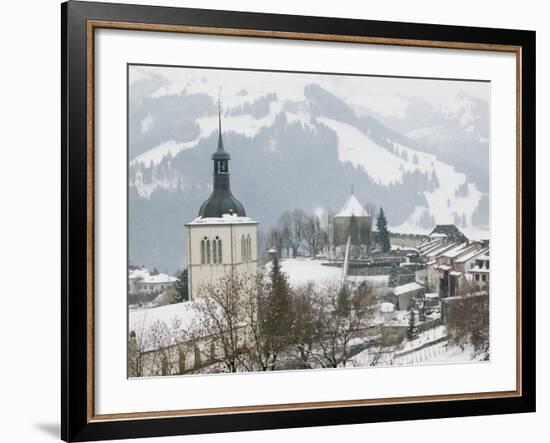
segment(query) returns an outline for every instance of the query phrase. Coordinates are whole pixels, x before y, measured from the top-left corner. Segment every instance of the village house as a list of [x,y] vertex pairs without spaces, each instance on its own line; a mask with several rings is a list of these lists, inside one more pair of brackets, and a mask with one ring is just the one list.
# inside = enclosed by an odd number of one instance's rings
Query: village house
[[487,291],[489,287],[490,267],[490,258],[487,251],[482,254],[478,255],[475,259],[475,264],[467,271],[471,276],[471,285],[475,292],[483,292]]
[[167,274],[154,271],[150,271],[146,268],[134,267],[129,268],[129,295],[152,295],[159,294],[164,291],[173,286],[177,278]]
[[415,299],[420,299],[424,297],[425,291],[425,287],[417,282],[411,282],[391,289],[390,291],[393,296],[394,303],[399,310],[409,310],[413,307]]
[[441,298],[453,297],[469,290],[471,277],[469,270],[473,268],[477,257],[488,254],[489,249],[486,243],[468,240],[454,225],[438,225],[431,233],[428,240],[419,245],[419,251],[426,264],[426,284],[429,291],[438,293]]

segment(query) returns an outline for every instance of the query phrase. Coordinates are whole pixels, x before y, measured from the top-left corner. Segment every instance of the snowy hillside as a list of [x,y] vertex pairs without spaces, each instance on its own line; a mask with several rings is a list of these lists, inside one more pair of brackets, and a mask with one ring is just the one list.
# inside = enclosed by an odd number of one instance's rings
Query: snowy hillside
[[[488,221],[488,132],[484,102],[461,91],[437,103],[422,104],[428,111],[417,113],[418,100],[386,91],[366,88],[364,79],[354,77],[340,82],[332,76],[270,73],[254,73],[241,77],[237,71],[210,70],[205,71],[166,69],[161,75],[152,75],[141,68],[135,68],[130,87],[130,205],[139,217],[145,218],[169,204],[172,212],[176,200],[181,224],[195,217],[196,210],[211,190],[210,155],[215,147],[218,132],[217,101],[220,94],[223,106],[222,125],[226,147],[231,155],[232,188],[262,226],[274,221],[284,210],[300,207],[310,211],[320,208],[339,210],[352,183],[361,202],[385,207],[391,229],[402,232],[426,232],[436,223],[453,223],[476,234],[481,230],[485,238]],[[150,221],[140,227],[141,238],[163,228]]]

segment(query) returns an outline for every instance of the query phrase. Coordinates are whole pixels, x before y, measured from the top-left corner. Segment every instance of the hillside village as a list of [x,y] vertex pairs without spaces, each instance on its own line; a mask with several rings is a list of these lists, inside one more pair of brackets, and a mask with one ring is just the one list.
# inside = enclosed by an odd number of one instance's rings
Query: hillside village
[[258,223],[246,213],[245,208],[231,193],[229,181],[229,154],[224,148],[220,111],[218,121],[218,147],[212,156],[214,181],[210,197],[202,204],[197,217],[187,223],[187,266],[177,277],[133,265],[129,266],[129,285],[128,376],[133,377],[162,375],[442,363],[452,361],[489,360],[488,306],[490,274],[489,241],[470,240],[455,224],[435,225],[429,234],[422,235],[389,231],[384,209],[359,203],[354,188],[338,213],[307,214],[299,209],[285,212],[263,238],[258,238]]

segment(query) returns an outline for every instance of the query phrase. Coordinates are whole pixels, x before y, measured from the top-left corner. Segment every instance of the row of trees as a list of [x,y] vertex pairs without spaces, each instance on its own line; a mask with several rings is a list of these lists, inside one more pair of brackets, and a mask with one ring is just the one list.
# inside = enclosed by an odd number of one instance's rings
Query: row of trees
[[374,321],[376,298],[375,289],[364,284],[353,288],[340,288],[336,282],[320,287],[310,284],[295,289],[291,289],[275,258],[268,275],[229,275],[201,288],[202,295],[195,303],[196,315],[193,324],[184,328],[179,324],[168,325],[157,323],[145,331],[137,329],[130,338],[129,369],[131,376],[164,373],[163,362],[168,361],[167,374],[182,373],[191,369],[189,355],[193,356],[192,369],[198,371],[230,372],[339,367],[345,367],[355,353],[369,346],[384,347],[377,342],[380,332]]
[[[330,229],[334,221],[334,216],[330,210],[324,223],[316,214],[309,215],[299,208],[291,211],[285,211],[280,217],[276,226],[269,231],[266,241],[267,248],[275,247],[278,252],[278,258],[283,257],[282,252],[286,251],[286,256],[295,258],[298,254],[300,248],[304,248],[310,256],[314,257],[330,244],[331,240]],[[383,252],[387,252],[391,249],[386,217],[382,207],[380,208],[376,220],[377,233],[375,239],[378,246]],[[353,245],[363,244],[370,241],[370,235],[361,231],[356,218],[352,215],[348,229]]]
[[305,246],[310,256],[315,256],[329,244],[329,239],[328,226],[323,226],[319,217],[315,214],[309,215],[299,208],[292,211],[285,211],[280,217],[276,226],[269,231],[267,239],[269,247],[274,246],[277,250],[281,259],[283,249],[286,253],[286,257],[297,257],[299,248]]

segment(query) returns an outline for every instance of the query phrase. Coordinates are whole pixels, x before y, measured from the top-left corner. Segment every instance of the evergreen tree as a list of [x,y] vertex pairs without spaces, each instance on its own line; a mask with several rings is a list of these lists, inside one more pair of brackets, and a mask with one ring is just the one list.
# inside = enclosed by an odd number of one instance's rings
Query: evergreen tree
[[346,285],[344,285],[338,294],[337,301],[337,307],[336,305],[337,314],[341,317],[349,317],[351,310],[351,305],[350,296],[348,291]]
[[389,276],[388,282],[388,286],[391,287],[395,287],[399,285],[399,276],[396,264],[392,262],[392,265]]
[[416,338],[417,336],[416,319],[414,310],[411,310],[410,313],[408,326],[407,331],[407,339],[410,341]]
[[348,234],[351,238],[351,244],[355,246],[359,246],[360,244],[360,237],[359,226],[357,220],[357,218],[353,215],[352,214],[348,228]]
[[360,229],[360,244],[364,245],[368,247],[370,246],[370,235],[368,227],[364,224],[363,224]]
[[188,301],[189,297],[188,290],[188,271],[186,267],[184,270],[180,272],[174,286],[175,291],[174,302],[177,303]]
[[263,332],[274,342],[280,342],[291,333],[292,322],[291,297],[290,290],[286,276],[281,270],[279,262],[275,255],[272,262],[272,266],[269,274],[270,280],[270,289],[267,302],[268,311],[264,313],[262,321],[263,327]]
[[381,206],[377,220],[378,240],[379,245],[383,252],[388,252],[390,249],[389,231],[388,231],[386,218],[382,207]]

